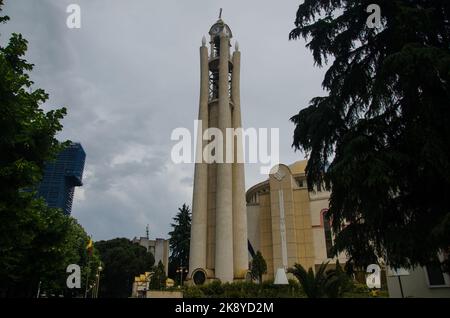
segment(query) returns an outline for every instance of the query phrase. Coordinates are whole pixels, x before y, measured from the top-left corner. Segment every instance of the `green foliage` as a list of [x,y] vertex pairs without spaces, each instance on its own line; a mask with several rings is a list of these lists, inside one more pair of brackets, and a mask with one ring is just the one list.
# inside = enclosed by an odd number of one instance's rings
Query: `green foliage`
[[[83,295],[85,281],[82,279],[82,288],[78,290],[69,290],[66,286],[67,273],[66,269],[69,264],[79,264],[82,268],[82,273],[86,272],[86,262],[87,254],[85,248],[88,241],[88,237],[83,228],[72,217],[64,215],[61,210],[48,208],[42,199],[36,200],[31,192],[23,194],[30,197],[30,206],[19,214],[14,215],[23,223],[17,226],[23,227],[21,241],[10,241],[3,245],[0,261],[2,265],[0,269],[1,285],[3,289],[3,296],[10,297],[35,297],[40,282],[41,294],[52,295],[63,295],[67,297],[72,297]],[[98,266],[100,260],[94,248],[93,261],[93,266]],[[7,215],[13,217],[5,212],[3,216]]]
[[295,264],[294,267],[289,269],[287,273],[292,273],[299,281],[304,291],[308,298],[320,298],[325,296],[326,292],[326,288],[327,278],[325,275],[325,270],[328,263],[323,263],[315,275],[311,267],[307,272],[301,264]]
[[[213,282],[202,286],[183,286],[183,297],[186,298],[305,298],[307,296],[302,287],[297,280],[289,280],[289,286],[279,285],[275,285],[268,281],[258,284],[251,282],[237,282],[222,284],[218,281]],[[363,284],[356,284],[350,283],[339,297],[348,298],[355,298],[388,297],[388,292],[383,290],[373,293]]]
[[344,293],[352,290],[354,286],[353,280],[342,268],[338,260],[337,260],[335,268],[330,270],[326,271],[328,282],[328,290],[327,295],[331,298],[337,298],[342,297]]
[[257,279],[259,283],[262,283],[262,279],[263,275],[267,273],[267,264],[260,251],[257,251],[257,252],[251,263],[251,274],[253,278],[253,279]]
[[316,274],[311,267],[307,272],[301,264],[295,264],[294,267],[289,269],[288,272],[293,274],[298,280],[308,298],[335,298],[342,297],[343,293],[352,289],[353,285],[351,279],[342,269],[338,261],[335,269],[329,270],[327,271],[328,262],[326,262],[321,264]]
[[184,286],[183,289],[183,298],[205,298],[205,296],[202,291],[198,286]]
[[[44,277],[41,277],[42,282],[41,287],[41,294],[52,295],[63,295],[66,297],[83,297],[85,293],[86,278],[88,275],[88,285],[95,282],[95,276],[97,269],[101,264],[100,258],[97,250],[94,246],[93,253],[89,256],[86,247],[89,241],[89,237],[83,228],[74,218],[62,215],[59,210],[56,217],[63,217],[68,219],[68,228],[65,229],[65,238],[61,243],[60,254],[57,262],[53,261],[55,268]],[[78,264],[81,268],[81,289],[68,289],[66,284],[67,276],[66,269],[69,264]],[[54,215],[53,220],[56,220]]]
[[166,285],[166,281],[167,277],[165,273],[165,269],[164,265],[160,260],[158,264],[153,270],[154,272],[153,274],[150,281],[149,288],[151,290],[161,290],[165,289]]
[[224,294],[223,284],[218,280],[216,280],[212,282],[199,287],[202,290],[203,294],[212,296],[213,295],[220,295]]
[[103,265],[103,269],[99,292],[99,297],[116,298],[125,298],[130,296],[132,291],[132,285],[134,281],[134,277],[146,272],[150,272],[154,262],[154,256],[143,247],[125,238],[118,238],[106,241],[101,241],[94,243],[99,252]]
[[370,291],[370,290],[366,284],[359,283],[355,283],[353,288],[352,291],[353,292],[362,294],[371,292]]
[[[55,137],[62,128],[61,121],[66,113],[65,108],[45,112],[39,107],[49,98],[44,90],[34,88],[29,74],[34,67],[24,59],[27,49],[27,41],[19,34],[13,34],[6,46],[0,48],[0,244],[1,248],[0,259],[0,296],[13,297],[31,297],[36,295],[39,282],[43,282],[41,288],[48,288],[62,293],[65,287],[62,283],[62,277],[69,262],[75,261],[80,257],[72,240],[77,226],[71,218],[63,215],[61,211],[48,208],[43,200],[36,197],[35,189],[41,179],[45,162],[51,161],[66,143],[60,144]],[[0,24],[9,21],[8,17],[0,17]],[[0,1],[0,12],[4,2]]]
[[335,253],[346,251],[356,267],[365,267],[382,257],[395,267],[406,267],[425,264],[439,252],[449,247],[450,209],[446,199],[450,189],[450,41],[449,23],[450,9],[447,0],[424,1],[416,0],[380,0],[375,2],[381,6],[382,27],[373,29],[366,27],[368,0],[345,0],[329,1],[309,0],[300,5],[295,23],[296,27],[290,34],[291,39],[306,38],[316,64],[321,67],[332,60],[322,84],[327,94],[312,99],[309,106],[290,119],[296,124],[293,146],[305,152],[309,159],[306,171],[309,188],[332,188],[329,213],[335,234]]
[[367,286],[366,284],[356,283],[355,283],[351,289],[345,291],[342,296],[344,298],[388,298],[389,296],[387,290],[370,290]]
[[32,83],[27,73],[33,69],[33,65],[28,63],[22,58],[27,52],[27,41],[19,34],[13,34],[6,47],[0,47],[0,173],[0,210],[5,210],[21,203],[30,204],[29,200],[21,195],[21,190],[25,188],[32,188],[40,181],[45,162],[53,159],[61,147],[55,136],[62,128],[61,121],[66,113],[66,108],[50,111],[46,113],[39,106],[49,98],[43,89],[32,89]]
[[[169,241],[171,253],[169,260],[169,276],[173,278],[180,285],[180,275],[175,272],[182,266],[186,269],[189,263],[189,256],[191,228],[191,215],[189,207],[185,204],[183,204],[178,213],[173,219],[176,222],[171,225],[173,229],[169,234]],[[183,273],[183,281],[185,276],[188,273]]]
[[275,285],[270,282],[265,282],[261,284],[256,284],[252,282],[237,282],[221,284],[218,280],[211,283],[200,286],[185,286],[183,289],[183,296],[186,298],[303,298],[305,295],[299,285],[298,282],[291,280],[287,286],[281,285]]

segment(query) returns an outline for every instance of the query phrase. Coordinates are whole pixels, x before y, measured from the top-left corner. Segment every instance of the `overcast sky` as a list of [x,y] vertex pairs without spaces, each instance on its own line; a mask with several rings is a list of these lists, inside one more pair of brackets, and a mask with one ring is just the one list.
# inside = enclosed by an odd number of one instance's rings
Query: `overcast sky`
[[[58,138],[81,142],[87,154],[83,188],[77,188],[72,213],[95,240],[125,237],[144,236],[146,224],[150,224],[150,236],[167,238],[172,218],[183,203],[192,204],[193,165],[172,163],[170,155],[174,142],[170,140],[172,129],[185,126],[193,131],[193,121],[198,117],[199,77],[199,48],[202,38],[217,19],[219,8],[223,8],[223,18],[233,31],[234,40],[238,40],[242,54],[241,87],[241,103],[244,128],[280,128],[280,162],[288,164],[303,158],[303,154],[294,151],[291,147],[294,126],[288,119],[306,105],[311,98],[322,94],[321,85],[324,70],[314,67],[312,55],[305,47],[305,41],[287,41],[300,0],[223,0],[5,0],[4,13],[12,18],[8,24],[0,26],[0,42],[4,46],[11,32],[22,33],[29,42],[28,60],[36,65],[32,75],[37,87],[44,88],[51,97],[43,107],[47,110],[64,106],[69,110],[63,122],[65,128]],[[68,29],[66,7],[72,3],[81,5],[82,29]],[[268,178],[260,174],[258,164],[246,164],[246,188]]]

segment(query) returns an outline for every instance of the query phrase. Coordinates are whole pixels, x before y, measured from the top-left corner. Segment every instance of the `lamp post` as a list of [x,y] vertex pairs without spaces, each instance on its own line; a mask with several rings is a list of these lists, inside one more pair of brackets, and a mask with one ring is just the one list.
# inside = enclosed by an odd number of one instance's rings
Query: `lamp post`
[[87,288],[86,291],[85,298],[88,298],[89,294],[89,292],[91,293],[91,297],[89,298],[93,298],[93,290],[95,286],[95,282],[94,284],[90,284]]
[[90,287],[89,284],[90,265],[90,258],[88,255],[88,258],[86,270],[86,282],[85,293],[85,297],[83,298],[88,298],[88,292]]
[[182,288],[183,285],[183,275],[184,273],[188,273],[188,271],[187,267],[181,266],[175,271],[178,273],[180,273],[180,284]]
[[95,283],[91,285],[91,298],[95,298],[96,283]]
[[99,266],[97,270],[96,279],[96,283],[95,298],[98,298],[100,279],[100,275],[102,270],[103,270],[102,266]]
[[40,280],[39,282],[38,289],[36,298],[39,298],[40,296],[41,282]]

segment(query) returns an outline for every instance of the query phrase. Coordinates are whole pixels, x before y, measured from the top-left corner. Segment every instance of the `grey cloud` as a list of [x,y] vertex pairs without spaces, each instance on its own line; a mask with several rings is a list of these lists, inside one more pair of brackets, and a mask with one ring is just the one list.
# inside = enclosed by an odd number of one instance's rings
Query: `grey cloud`
[[[174,165],[170,160],[170,151],[174,143],[169,137],[175,127],[185,127],[191,130],[198,113],[199,79],[199,64],[198,49],[211,24],[215,22],[220,7],[224,8],[223,18],[231,27],[242,51],[242,110],[244,127],[280,127],[281,162],[290,163],[301,158],[301,154],[292,152],[291,146],[293,126],[288,120],[313,97],[322,93],[320,83],[324,71],[313,68],[311,55],[304,47],[304,41],[288,42],[287,35],[292,27],[299,1],[241,0],[214,1],[206,0],[179,1],[171,0],[98,0],[94,1],[86,0],[6,0],[5,13],[11,16],[9,24],[1,26],[0,42],[4,44],[10,32],[20,32],[30,41],[30,48],[27,58],[37,65],[32,75],[37,87],[43,87],[50,95],[50,100],[43,106],[47,109],[63,106],[68,106],[68,115],[63,122],[65,131],[58,137],[81,142],[87,153],[86,172],[83,188],[76,191],[73,214],[96,240],[117,237],[131,237],[144,234],[146,223],[150,224],[152,236],[165,237],[170,230],[171,219],[183,203],[191,204],[193,165]],[[67,4],[79,3],[82,10],[82,29],[70,30],[65,26]],[[246,183],[248,187],[267,178],[259,174],[259,165],[247,164],[246,169]]]

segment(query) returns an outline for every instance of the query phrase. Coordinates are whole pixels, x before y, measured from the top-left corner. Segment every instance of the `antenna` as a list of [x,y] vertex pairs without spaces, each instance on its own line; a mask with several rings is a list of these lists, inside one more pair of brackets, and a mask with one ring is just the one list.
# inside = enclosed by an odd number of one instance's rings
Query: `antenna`
[[223,10],[224,9],[220,8],[219,19],[223,18],[222,17],[222,14]]
[[149,226],[147,223],[146,230],[146,238],[149,239]]

